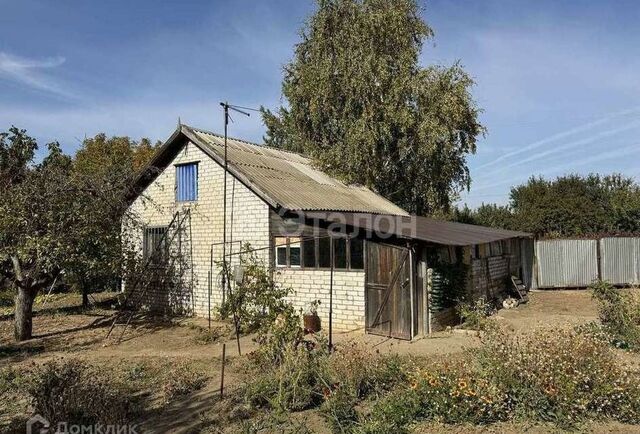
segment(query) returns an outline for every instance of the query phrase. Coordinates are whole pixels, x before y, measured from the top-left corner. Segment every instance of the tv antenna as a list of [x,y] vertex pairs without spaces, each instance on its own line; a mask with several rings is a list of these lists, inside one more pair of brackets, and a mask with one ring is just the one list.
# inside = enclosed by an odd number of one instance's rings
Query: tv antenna
[[230,111],[233,111],[249,117],[251,115],[246,110],[256,111],[260,111],[256,109],[230,104],[226,101],[219,104],[223,107],[224,119],[224,167],[223,190],[223,234],[222,251],[223,265],[222,282],[223,294],[230,291],[230,285],[228,277],[228,271],[226,253],[226,219],[227,197],[227,183],[228,157],[227,153],[228,147],[227,143],[228,137],[228,128],[229,120],[233,121],[230,115]]

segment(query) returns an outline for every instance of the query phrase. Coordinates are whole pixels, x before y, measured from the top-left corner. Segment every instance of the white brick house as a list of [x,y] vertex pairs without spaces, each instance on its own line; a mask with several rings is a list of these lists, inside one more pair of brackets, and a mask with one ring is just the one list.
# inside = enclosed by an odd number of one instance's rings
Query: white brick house
[[[348,186],[314,169],[305,158],[295,154],[229,138],[226,213],[226,254],[237,252],[241,243],[249,243],[263,261],[274,269],[278,280],[295,291],[292,301],[297,307],[305,309],[314,300],[322,300],[318,311],[324,325],[328,321],[330,268],[326,261],[330,241],[304,240],[305,249],[314,243],[315,252],[300,258],[300,244],[291,239],[287,250],[287,234],[278,233],[273,224],[289,211],[342,211],[400,215],[408,215],[405,211],[385,199],[362,187]],[[156,154],[146,171],[138,180],[139,196],[132,202],[131,210],[141,216],[146,226],[147,234],[140,234],[140,240],[164,231],[176,212],[190,211],[189,239],[184,247],[191,250],[194,279],[193,293],[184,296],[196,315],[207,316],[210,304],[214,308],[222,299],[220,268],[214,263],[222,260],[223,218],[224,145],[223,137],[181,124],[171,137]],[[364,278],[362,249],[353,248],[353,254],[360,252],[360,258],[337,263],[333,272],[333,324],[336,329],[354,329],[364,327]],[[193,184],[195,191],[184,191],[178,171],[190,165],[195,168],[185,179]],[[147,298],[151,306],[165,303],[168,297],[160,291],[148,290]],[[238,255],[228,257],[232,265],[238,262]],[[283,261],[277,261],[277,249],[285,256]],[[211,270],[213,284],[209,285],[208,276]],[[208,296],[211,285],[211,301]]]
[[498,300],[506,292],[509,276],[515,274],[530,280],[532,260],[530,234],[434,220],[411,215],[386,199],[363,187],[347,185],[313,168],[304,156],[229,138],[227,147],[226,204],[224,199],[225,151],[223,137],[180,124],[138,178],[130,209],[141,217],[146,226],[134,238],[144,250],[153,249],[163,233],[170,233],[173,218],[184,223],[178,245],[189,256],[189,288],[178,294],[170,294],[162,287],[146,289],[143,302],[147,307],[206,315],[222,301],[221,268],[223,249],[231,268],[238,263],[240,245],[248,243],[280,283],[294,290],[291,300],[295,306],[305,310],[313,300],[322,300],[318,311],[325,329],[328,322],[330,293],[333,299],[333,327],[340,330],[364,329],[368,332],[407,339],[431,331],[431,325],[442,326],[447,311],[433,302],[428,268],[438,274],[438,267],[449,263],[465,270],[463,290],[472,298],[482,296]]

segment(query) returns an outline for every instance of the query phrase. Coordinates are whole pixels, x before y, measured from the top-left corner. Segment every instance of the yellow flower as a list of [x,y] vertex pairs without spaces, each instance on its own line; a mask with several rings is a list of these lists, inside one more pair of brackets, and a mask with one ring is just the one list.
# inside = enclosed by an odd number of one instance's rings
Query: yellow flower
[[458,397],[460,394],[460,392],[458,390],[454,390],[449,394],[454,397]]
[[411,389],[416,389],[418,387],[418,383],[417,381],[413,381],[411,384]]
[[485,396],[481,396],[480,399],[484,402],[488,404],[490,404],[494,402],[489,398]]
[[458,385],[459,388],[462,389],[466,389],[467,387],[467,383],[463,380],[459,380]]
[[468,396],[476,396],[477,393],[473,390],[471,389],[469,389],[465,391],[465,395]]
[[436,379],[435,378],[431,378],[429,381],[429,385],[432,386],[436,386],[438,383]]

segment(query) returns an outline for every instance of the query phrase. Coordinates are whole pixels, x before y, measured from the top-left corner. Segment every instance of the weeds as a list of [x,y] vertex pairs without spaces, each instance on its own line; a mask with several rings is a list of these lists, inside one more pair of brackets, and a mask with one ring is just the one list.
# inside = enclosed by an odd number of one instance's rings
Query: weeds
[[466,302],[458,304],[456,308],[465,328],[479,331],[488,329],[492,323],[490,316],[494,313],[495,309],[490,303],[487,303],[485,297],[481,297],[473,302]]
[[208,379],[204,373],[194,368],[187,362],[181,361],[171,369],[162,387],[162,394],[164,402],[168,403],[181,396],[187,395],[201,389],[206,383]]
[[628,348],[635,351],[640,351],[640,295],[631,291],[618,289],[614,287],[605,281],[598,281],[593,283],[590,287],[593,291],[593,297],[597,301],[600,319],[604,330],[608,335],[613,344],[617,347],[624,348]]
[[100,371],[85,363],[75,360],[61,360],[49,362],[27,373],[23,382],[26,391],[31,399],[34,411],[56,425],[60,422],[64,422],[81,425],[112,424],[121,424],[127,422],[132,412],[131,401],[131,392],[125,385],[110,378]]
[[231,330],[229,326],[225,325],[218,326],[214,326],[210,329],[194,324],[190,324],[189,328],[197,332],[193,339],[194,343],[201,345],[206,345],[218,342],[222,338],[228,335]]

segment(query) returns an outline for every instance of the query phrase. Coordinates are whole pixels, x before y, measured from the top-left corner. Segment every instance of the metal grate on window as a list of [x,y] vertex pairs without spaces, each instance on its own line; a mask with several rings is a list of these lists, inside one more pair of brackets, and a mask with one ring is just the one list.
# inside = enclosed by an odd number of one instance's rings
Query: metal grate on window
[[159,263],[166,257],[166,239],[165,234],[167,230],[167,227],[152,227],[150,228],[146,228],[144,232],[143,243],[143,254],[145,258],[151,258],[152,262]]

